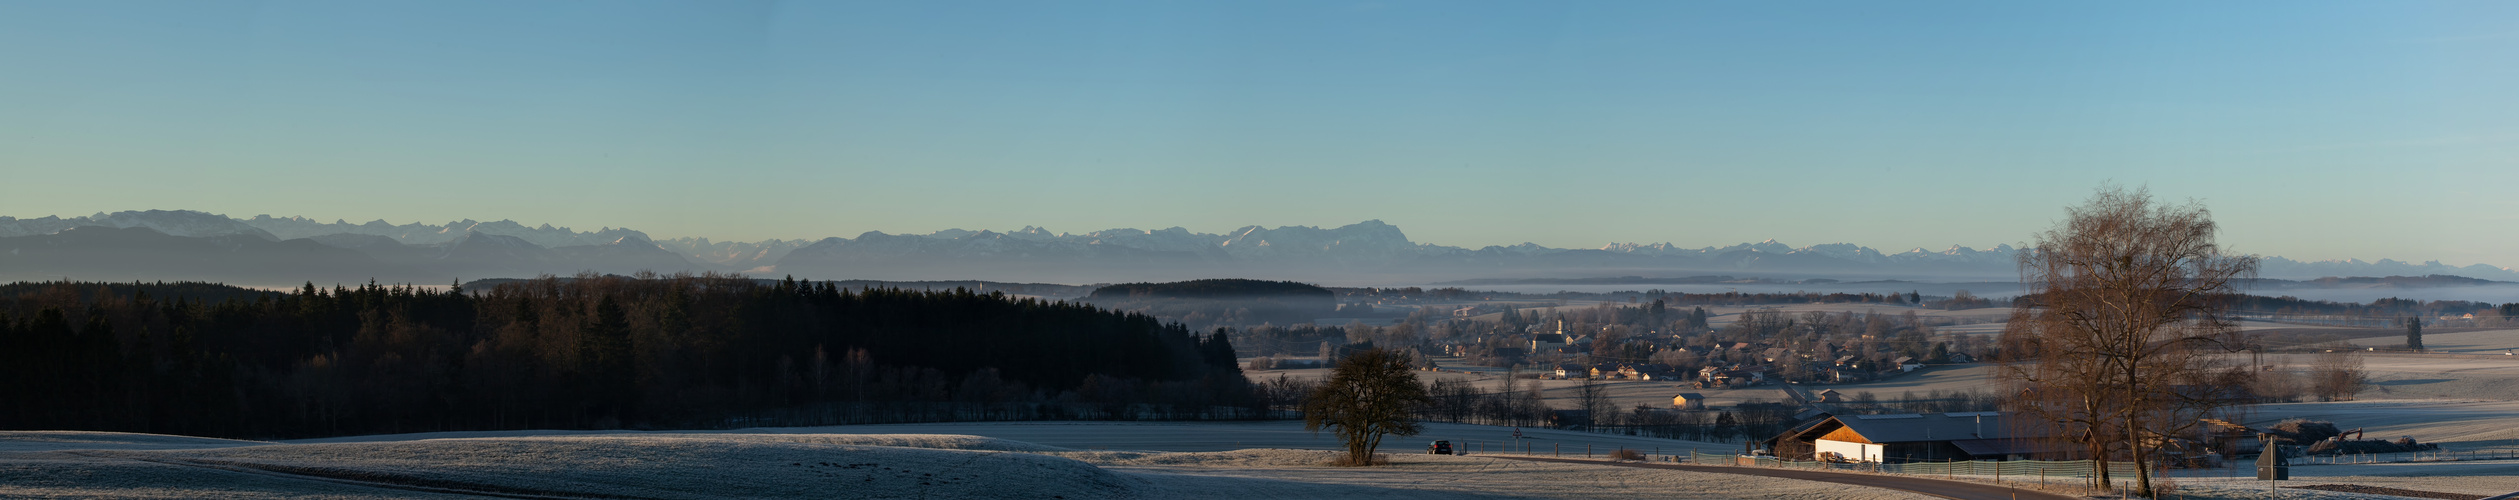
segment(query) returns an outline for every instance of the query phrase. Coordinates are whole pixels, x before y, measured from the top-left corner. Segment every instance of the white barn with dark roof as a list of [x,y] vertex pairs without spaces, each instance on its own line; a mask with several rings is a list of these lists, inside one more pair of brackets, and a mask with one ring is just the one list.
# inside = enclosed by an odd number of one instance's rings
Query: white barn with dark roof
[[1798,426],[1777,438],[1773,446],[1778,458],[1808,460],[1831,456],[1846,461],[1895,463],[1919,461],[1964,460],[2003,460],[2028,458],[2042,449],[2037,438],[2044,434],[2042,429],[2015,429],[2013,419],[2000,412],[1964,412],[1960,413],[1862,415],[1831,416],[1814,424]]

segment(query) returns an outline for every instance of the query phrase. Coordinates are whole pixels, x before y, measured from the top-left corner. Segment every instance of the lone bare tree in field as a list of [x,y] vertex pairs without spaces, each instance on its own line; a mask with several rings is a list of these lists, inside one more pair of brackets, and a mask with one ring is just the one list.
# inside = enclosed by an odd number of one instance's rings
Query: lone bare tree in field
[[1577,388],[1577,403],[1587,416],[1586,425],[1599,425],[1608,421],[1615,409],[1614,403],[1607,394],[1608,387],[1597,378],[1586,373]]
[[2019,261],[2023,286],[2035,291],[2028,308],[2015,312],[2003,335],[2009,362],[2001,374],[2025,386],[2024,411],[2058,424],[2059,436],[2083,442],[2096,460],[2099,486],[2109,486],[2105,463],[2112,452],[2123,452],[2136,463],[2137,495],[2153,496],[2149,464],[2163,440],[2192,427],[2199,415],[2229,401],[2221,392],[2229,373],[2217,369],[2228,351],[2247,345],[2234,326],[2223,318],[2235,282],[2253,276],[2258,262],[2253,257],[2224,254],[2215,242],[2216,225],[2201,205],[2167,206],[2153,203],[2147,191],[2104,187],[2083,206],[2068,208],[2068,220],[2038,236]]
[[1423,430],[1415,418],[1416,409],[1432,401],[1425,387],[1415,379],[1408,356],[1377,348],[1354,353],[1339,361],[1329,378],[1320,385],[1302,405],[1306,430],[1316,433],[1325,428],[1332,429],[1345,443],[1349,453],[1341,464],[1357,466],[1370,465],[1375,450],[1384,436],[1389,434],[1414,435]]
[[2331,349],[2315,356],[2311,369],[2313,390],[2317,393],[2321,401],[2336,401],[2353,400],[2367,382],[2367,373],[2361,352],[2348,348]]

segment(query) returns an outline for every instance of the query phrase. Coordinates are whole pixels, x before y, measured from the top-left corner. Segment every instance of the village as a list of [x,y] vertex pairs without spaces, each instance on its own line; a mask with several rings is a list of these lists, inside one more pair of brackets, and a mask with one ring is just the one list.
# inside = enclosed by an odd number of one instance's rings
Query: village
[[[1864,296],[1810,297],[1765,304],[1719,304],[1777,298],[1640,294],[1585,303],[1427,304],[1393,300],[1383,308],[1415,306],[1420,310],[1383,327],[1351,322],[1347,338],[1365,342],[1420,341],[1427,352],[1418,377],[1438,387],[1435,421],[1549,428],[1727,443],[1744,460],[1852,465],[2080,459],[2089,454],[2055,435],[2054,427],[2003,408],[2011,387],[1997,379],[1990,352],[2010,310],[1947,297]],[[2213,411],[2194,415],[2178,435],[2158,435],[2165,467],[2223,475],[2251,465],[2270,441],[2286,462],[2348,461],[2362,457],[2481,456],[2518,453],[2519,440],[2460,426],[2429,429],[2406,418],[2371,419],[2367,413],[2331,414],[2306,410],[2384,397],[2495,398],[2454,382],[2469,377],[2519,375],[2519,365],[2495,358],[2519,337],[2510,330],[2471,328],[2445,337],[2463,339],[2458,348],[2418,354],[2394,349],[2391,338],[2364,337],[2283,346],[2257,359],[2267,383],[2184,389],[2184,396],[2212,401]],[[2339,351],[2368,351],[2367,384],[2332,394],[2301,381],[2317,376],[2314,358]],[[2310,326],[2261,318],[2242,327],[2300,336],[2301,331],[2345,333],[2352,325]],[[1286,369],[1252,371],[1254,380],[1316,374],[1311,364],[1288,358],[1275,362]],[[1463,412],[1444,412],[1446,397],[1479,399]],[[2470,326],[2479,319],[2471,315],[2440,317],[2434,324]],[[2444,379],[2440,374],[2460,370],[2483,371]],[[1680,309],[1669,302],[1709,302]],[[1445,385],[1470,389],[1445,393]]]

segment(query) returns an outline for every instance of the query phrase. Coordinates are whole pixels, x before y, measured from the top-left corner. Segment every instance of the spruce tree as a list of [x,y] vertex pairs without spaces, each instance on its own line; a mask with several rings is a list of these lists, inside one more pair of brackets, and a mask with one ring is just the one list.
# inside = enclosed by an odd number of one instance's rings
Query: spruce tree
[[2410,350],[2420,352],[2425,350],[2422,341],[2422,321],[2420,317],[2409,317],[2404,321],[2407,338],[2406,346]]

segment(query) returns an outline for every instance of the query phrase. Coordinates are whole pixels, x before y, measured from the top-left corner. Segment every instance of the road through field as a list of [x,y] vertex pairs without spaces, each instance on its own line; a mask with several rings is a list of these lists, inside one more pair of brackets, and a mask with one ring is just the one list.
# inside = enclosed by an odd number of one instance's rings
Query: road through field
[[1747,475],[1845,484],[1896,490],[1959,500],[2073,500],[2080,497],[2053,494],[2032,490],[2020,490],[2013,487],[1965,482],[1890,475],[1857,474],[1789,469],[1644,463],[1491,455],[1490,458],[1552,462],[1558,462]]

